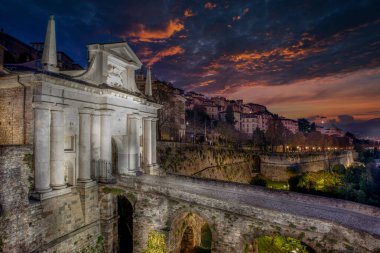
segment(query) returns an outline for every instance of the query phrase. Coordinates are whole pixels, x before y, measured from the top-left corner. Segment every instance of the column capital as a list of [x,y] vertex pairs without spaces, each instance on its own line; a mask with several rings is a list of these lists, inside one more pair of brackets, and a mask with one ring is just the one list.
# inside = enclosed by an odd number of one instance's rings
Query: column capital
[[92,114],[94,110],[93,108],[89,108],[83,107],[85,108],[79,108],[78,111],[79,114]]
[[64,105],[60,104],[55,104],[57,105],[52,105],[50,109],[53,111],[63,111],[64,107]]
[[151,117],[143,117],[143,120],[146,121],[151,121],[154,119]]
[[134,113],[126,115],[128,116],[128,119],[142,119],[142,116],[140,114],[136,113]]
[[158,120],[158,118],[154,117],[150,118],[153,120],[151,121],[157,122]]
[[46,102],[33,102],[32,104],[32,108],[35,109],[46,110],[50,110],[54,104]]
[[109,109],[103,108],[105,109],[98,109],[95,111],[99,112],[100,115],[105,116],[111,116],[114,110],[110,109]]

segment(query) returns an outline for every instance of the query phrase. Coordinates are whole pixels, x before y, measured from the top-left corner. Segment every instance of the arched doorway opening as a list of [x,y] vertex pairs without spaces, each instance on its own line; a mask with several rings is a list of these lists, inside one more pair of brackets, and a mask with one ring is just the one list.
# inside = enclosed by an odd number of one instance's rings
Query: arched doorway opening
[[192,227],[191,226],[187,226],[184,232],[181,243],[181,253],[192,253],[195,245],[194,244],[194,232]]
[[174,218],[172,223],[171,230],[169,237],[169,243],[170,247],[169,252],[178,253],[210,253],[212,246],[212,232],[208,223],[204,218],[197,214],[190,212],[186,212]]
[[125,197],[123,196],[119,196],[117,197],[118,207],[118,212],[119,216],[118,225],[118,234],[119,248],[119,252],[128,253],[132,253],[133,251],[133,207],[129,200]]
[[267,235],[265,236],[261,236],[252,241],[245,246],[244,252],[249,253],[314,253],[315,251],[310,247],[304,243],[300,240],[295,238],[279,235]]

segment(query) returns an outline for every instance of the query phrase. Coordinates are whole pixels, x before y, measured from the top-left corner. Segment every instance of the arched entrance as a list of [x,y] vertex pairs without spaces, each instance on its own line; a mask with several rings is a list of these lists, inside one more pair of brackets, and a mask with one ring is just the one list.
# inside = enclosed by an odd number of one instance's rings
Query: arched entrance
[[210,253],[212,246],[212,233],[209,225],[206,220],[199,215],[191,212],[186,212],[174,218],[171,227],[171,231],[169,235],[169,252],[178,253]]
[[192,253],[195,245],[194,244],[194,232],[192,227],[188,225],[184,232],[181,243],[181,253]]
[[132,253],[133,251],[133,207],[132,205],[126,197],[122,196],[118,196],[117,198],[118,206],[118,212],[119,216],[118,225],[118,234],[119,248],[119,252],[126,253]]

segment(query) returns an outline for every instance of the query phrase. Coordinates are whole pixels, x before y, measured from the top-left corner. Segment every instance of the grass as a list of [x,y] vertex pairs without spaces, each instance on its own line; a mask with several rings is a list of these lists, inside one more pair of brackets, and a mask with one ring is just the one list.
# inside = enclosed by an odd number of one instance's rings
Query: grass
[[289,190],[289,186],[287,181],[276,181],[266,180],[267,182],[267,187],[269,188],[283,190]]
[[258,239],[258,245],[259,253],[289,253],[294,252],[301,253],[305,253],[314,252],[310,250],[309,249],[297,239],[281,236],[263,236]]

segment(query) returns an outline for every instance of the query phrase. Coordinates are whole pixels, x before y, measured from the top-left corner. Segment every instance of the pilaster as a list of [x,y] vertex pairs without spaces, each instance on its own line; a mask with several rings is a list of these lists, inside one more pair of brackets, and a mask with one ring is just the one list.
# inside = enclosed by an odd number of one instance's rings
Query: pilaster
[[64,115],[63,108],[59,106],[51,107],[51,125],[50,150],[51,182],[51,187],[55,190],[62,189],[66,187],[64,176]]
[[78,184],[82,184],[82,185],[86,183],[91,182],[91,117],[92,109],[87,108],[79,109],[79,167],[79,173]]
[[34,116],[34,153],[35,175],[35,191],[38,193],[44,193],[49,192],[52,190],[50,186],[50,115],[50,109],[49,105],[42,103],[33,104]]

